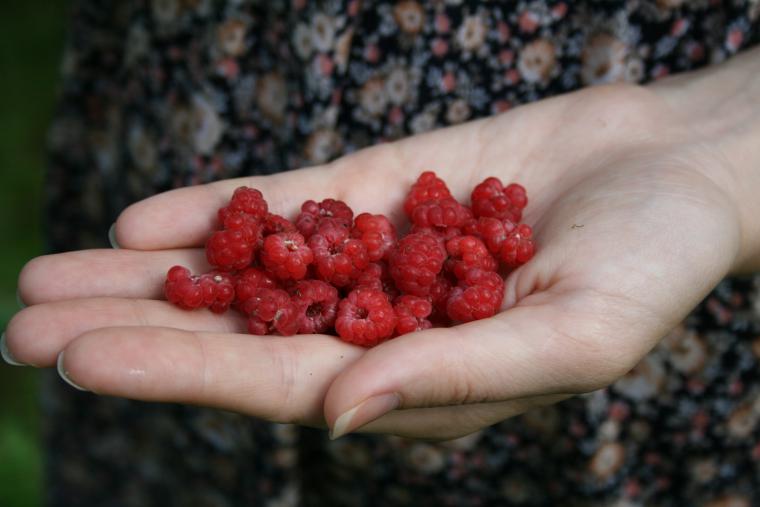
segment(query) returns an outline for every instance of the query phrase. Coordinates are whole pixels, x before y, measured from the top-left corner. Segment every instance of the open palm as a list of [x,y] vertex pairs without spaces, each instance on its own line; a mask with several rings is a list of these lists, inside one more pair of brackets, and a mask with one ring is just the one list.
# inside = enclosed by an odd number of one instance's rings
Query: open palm
[[[220,407],[275,421],[332,427],[337,434],[354,429],[424,438],[451,438],[467,434],[532,408],[608,385],[627,372],[729,272],[740,245],[737,214],[725,190],[729,173],[719,152],[677,123],[657,95],[645,89],[618,86],[590,89],[516,109],[503,115],[363,150],[324,166],[268,176],[232,180],[164,193],[133,205],[120,216],[115,229],[120,249],[80,251],[31,260],[20,276],[22,300],[31,305],[14,317],[7,331],[8,348],[17,360],[38,366],[52,366],[64,349],[63,366],[74,382],[95,393]],[[243,317],[180,310],[161,300],[163,278],[170,265],[183,264],[198,272],[207,268],[202,245],[214,225],[214,213],[240,184],[260,188],[273,211],[291,217],[304,199],[340,198],[359,212],[383,213],[401,222],[401,202],[410,183],[424,170],[434,170],[447,182],[455,196],[466,201],[468,190],[488,175],[524,184],[531,199],[523,220],[534,227],[538,251],[533,260],[509,275],[502,311],[492,318],[447,329],[434,329],[402,336],[367,351],[328,336],[261,337],[246,335]]]

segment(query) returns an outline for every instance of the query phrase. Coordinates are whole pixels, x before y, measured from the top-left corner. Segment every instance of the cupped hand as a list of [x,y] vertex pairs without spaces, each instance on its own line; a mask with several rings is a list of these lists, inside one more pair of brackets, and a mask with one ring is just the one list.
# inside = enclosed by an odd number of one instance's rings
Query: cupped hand
[[[677,120],[659,96],[644,88],[613,86],[595,88],[532,104],[498,116],[366,149],[323,166],[268,176],[224,181],[160,194],[129,207],[118,219],[115,231],[120,249],[80,251],[32,259],[20,276],[20,295],[29,306],[14,317],[7,331],[7,348],[18,361],[41,367],[59,364],[71,381],[96,393],[139,399],[215,406],[274,421],[331,427],[334,437],[354,430],[442,440],[464,435],[535,407],[606,386],[626,373],[732,269],[742,241],[739,220],[731,193],[733,173],[719,150]],[[202,244],[214,226],[215,212],[241,184],[261,189],[274,212],[292,217],[303,200],[331,197],[345,200],[355,210],[386,214],[401,223],[402,197],[419,172],[435,170],[463,202],[474,185],[491,175],[526,186],[530,201],[523,220],[534,227],[538,251],[534,259],[508,276],[502,311],[492,318],[446,329],[433,329],[403,336],[366,350],[327,336],[262,337],[245,335],[245,322],[233,312],[220,316],[203,311],[186,312],[162,301],[162,282],[168,267],[179,263],[197,271],[207,269]]]

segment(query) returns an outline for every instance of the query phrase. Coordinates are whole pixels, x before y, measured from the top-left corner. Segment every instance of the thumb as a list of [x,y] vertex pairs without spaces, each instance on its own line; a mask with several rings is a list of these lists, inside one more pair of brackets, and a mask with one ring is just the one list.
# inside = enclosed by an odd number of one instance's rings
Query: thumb
[[402,336],[370,350],[337,377],[330,386],[325,398],[324,413],[333,438],[337,438],[375,420],[393,410],[498,402],[534,396],[588,392],[608,384],[631,368],[626,360],[606,357],[611,354],[598,337],[599,322],[587,321],[556,301],[552,304],[514,307],[491,318],[446,329],[434,329]]

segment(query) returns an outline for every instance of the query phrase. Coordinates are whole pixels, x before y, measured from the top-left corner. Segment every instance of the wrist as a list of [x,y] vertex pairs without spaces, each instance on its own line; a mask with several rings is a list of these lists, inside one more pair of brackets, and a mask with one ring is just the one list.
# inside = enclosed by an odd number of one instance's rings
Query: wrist
[[742,273],[760,271],[760,47],[736,56],[728,62],[698,71],[681,74],[654,84],[649,87],[664,99],[676,116],[676,121],[684,126],[693,142],[708,147],[724,161],[723,167],[716,167],[714,176],[716,181],[730,197],[737,209],[742,237],[739,253],[732,273]]

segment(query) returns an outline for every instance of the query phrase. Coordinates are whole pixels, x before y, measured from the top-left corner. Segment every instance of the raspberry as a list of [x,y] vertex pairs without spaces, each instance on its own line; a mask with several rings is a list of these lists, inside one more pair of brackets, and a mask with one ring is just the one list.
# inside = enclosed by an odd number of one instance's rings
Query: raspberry
[[238,275],[235,285],[235,294],[238,304],[241,304],[254,296],[258,288],[267,288],[271,289],[278,288],[277,282],[265,272],[257,268],[249,268]]
[[268,213],[263,222],[263,234],[268,236],[269,235],[284,232],[297,232],[296,225],[279,215]]
[[499,259],[508,266],[515,267],[522,265],[532,258],[535,250],[535,246],[532,240],[532,229],[527,224],[521,224],[509,233],[506,239],[501,246],[499,254]]
[[261,260],[265,267],[281,280],[297,280],[302,279],[306,276],[308,266],[313,262],[313,254],[311,250],[305,243],[303,236],[296,232],[284,232],[267,236],[264,241],[261,253]]
[[337,287],[343,287],[348,285],[360,275],[363,269],[367,267],[369,261],[366,247],[359,239],[350,239],[348,229],[333,223],[320,225],[319,231],[309,238],[308,244],[314,255],[314,261],[317,275],[320,279],[331,283]]
[[385,258],[397,240],[396,230],[392,223],[383,215],[374,215],[367,213],[362,213],[356,217],[353,228],[351,232],[352,237],[360,239],[367,249],[368,258],[372,262]]
[[431,171],[426,171],[421,174],[411,188],[404,201],[403,208],[407,216],[411,218],[414,210],[418,205],[428,201],[445,199],[451,197],[451,193],[443,180],[437,177],[435,173]]
[[449,256],[445,264],[446,269],[459,279],[464,279],[468,271],[473,268],[478,268],[487,271],[496,271],[498,267],[497,262],[489,252],[484,243],[476,237],[467,235],[453,238],[446,243],[446,249]]
[[504,188],[499,178],[489,177],[475,187],[471,195],[472,209],[476,217],[484,216],[510,220],[515,223],[520,221],[523,209],[527,206],[527,193],[521,185],[513,183]]
[[418,204],[413,210],[410,218],[414,225],[422,227],[460,227],[473,217],[471,210],[451,197],[440,199],[433,199]]
[[303,280],[297,282],[292,291],[292,300],[297,309],[299,317],[299,324],[298,333],[306,334],[323,333],[332,328],[335,322],[339,297],[337,289],[327,283],[317,280]]
[[427,318],[432,312],[432,303],[426,299],[414,296],[404,295],[395,300],[393,308],[397,318],[396,329],[396,334],[400,335],[431,328],[432,324]]
[[241,212],[250,215],[259,220],[263,219],[267,216],[268,206],[262,194],[259,190],[243,186],[236,189],[228,206],[221,208],[218,213],[219,221],[223,225],[228,215]]
[[258,288],[252,297],[244,302],[241,306],[241,310],[249,317],[248,326],[251,334],[262,335],[276,332],[284,336],[294,335],[298,330],[299,324],[298,311],[287,292],[281,289]]
[[326,199],[318,203],[312,200],[308,200],[302,204],[301,211],[297,218],[295,223],[298,230],[307,240],[312,234],[316,233],[319,226],[326,222],[332,222],[346,228],[350,228],[353,217],[353,212],[347,204],[340,200]]
[[164,291],[168,301],[184,309],[209,308],[216,313],[222,313],[227,310],[235,296],[232,280],[227,274],[212,271],[203,275],[192,275],[188,269],[180,266],[174,266],[168,271]]
[[240,229],[224,230],[214,232],[206,244],[206,254],[208,263],[223,270],[239,270],[248,267],[252,262],[256,243],[251,230],[245,226]]
[[390,276],[387,264],[383,263],[370,263],[358,277],[352,289],[369,288],[382,291],[392,300],[400,294],[393,280]]
[[503,300],[504,294],[504,281],[497,273],[478,269],[471,269],[456,288],[452,289],[447,302],[447,313],[451,319],[461,322],[468,322],[493,316],[498,310]]
[[400,290],[404,293],[417,296],[425,296],[429,294],[430,288],[436,280],[436,276],[441,270],[446,257],[445,249],[439,240],[430,234],[422,233],[415,233],[402,238],[391,252],[389,258],[389,268],[391,276]]
[[337,333],[344,341],[366,347],[373,346],[391,337],[396,325],[396,316],[390,302],[384,293],[378,290],[366,289],[359,289],[351,292],[339,304],[335,325]]

